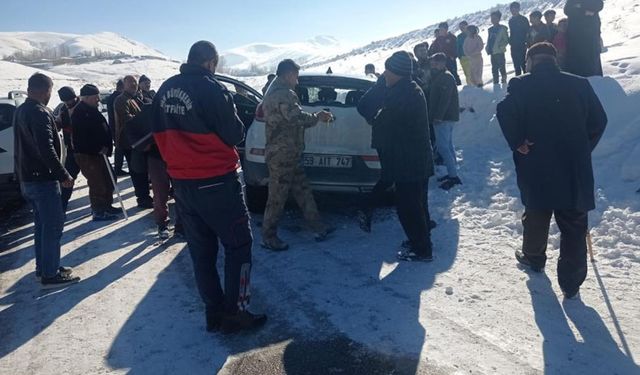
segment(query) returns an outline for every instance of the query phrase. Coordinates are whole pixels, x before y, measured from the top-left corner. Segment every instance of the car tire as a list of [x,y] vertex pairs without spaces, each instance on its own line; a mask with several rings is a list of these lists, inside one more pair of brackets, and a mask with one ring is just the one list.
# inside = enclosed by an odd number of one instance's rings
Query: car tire
[[252,213],[263,214],[265,210],[268,198],[268,188],[265,186],[256,186],[246,185],[245,189],[246,195],[246,202],[248,210]]

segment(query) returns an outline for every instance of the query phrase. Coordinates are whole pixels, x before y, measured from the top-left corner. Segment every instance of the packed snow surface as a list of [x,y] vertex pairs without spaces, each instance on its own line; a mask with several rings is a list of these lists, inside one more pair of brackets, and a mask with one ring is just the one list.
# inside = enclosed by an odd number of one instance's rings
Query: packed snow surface
[[[0,374],[162,373],[223,374],[299,374],[298,361],[314,359],[327,345],[308,346],[308,342],[349,343],[342,352],[355,348],[370,362],[370,358],[393,363],[387,373],[454,374],[640,374],[640,229],[640,141],[640,4],[635,0],[607,0],[602,15],[605,52],[602,56],[606,77],[589,79],[609,115],[609,126],[593,155],[597,208],[589,215],[596,262],[592,263],[579,300],[563,301],[555,276],[560,236],[556,225],[552,225],[546,272],[534,275],[517,267],[512,253],[522,245],[521,207],[512,158],[495,118],[495,106],[505,96],[505,87],[463,88],[460,92],[462,115],[454,134],[463,185],[446,194],[431,181],[430,208],[438,226],[433,233],[436,260],[429,264],[397,263],[394,255],[404,235],[392,208],[382,208],[375,217],[372,234],[362,233],[356,224],[354,196],[319,196],[320,207],[326,220],[339,229],[327,242],[315,243],[297,211],[286,212],[280,234],[293,248],[277,255],[254,246],[253,310],[268,312],[270,320],[262,331],[230,338],[204,332],[203,308],[194,283],[188,249],[180,240],[158,245],[150,211],[138,211],[129,178],[119,182],[131,219],[106,225],[90,222],[86,182],[81,178],[74,193],[62,242],[63,263],[72,266],[83,282],[54,294],[41,292],[33,275],[33,227],[26,209],[2,221],[0,236]],[[55,67],[52,76],[58,85],[93,81],[112,82],[111,75],[157,70],[154,87],[179,67],[140,62]],[[374,62],[381,70],[385,58],[399,48],[410,49],[416,39],[393,47],[372,48],[310,68],[321,71],[331,66],[335,73],[360,73],[365,63]],[[33,69],[3,62],[0,66],[0,90],[22,89]],[[312,374],[341,373],[330,357],[320,365],[304,368]],[[260,215],[253,215],[255,243],[260,243]],[[254,87],[262,87],[263,76],[249,80]],[[481,22],[488,12],[467,16]],[[549,5],[561,10],[562,1],[546,1]],[[487,65],[484,79],[491,78]]]

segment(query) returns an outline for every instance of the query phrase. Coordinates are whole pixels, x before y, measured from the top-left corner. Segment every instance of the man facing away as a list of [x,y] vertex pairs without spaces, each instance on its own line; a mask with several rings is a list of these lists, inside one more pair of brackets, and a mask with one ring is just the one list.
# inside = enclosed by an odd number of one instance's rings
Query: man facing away
[[561,233],[560,256],[558,260],[558,281],[566,298],[572,298],[578,294],[580,287],[587,275],[587,255],[588,211],[595,209],[593,173],[591,155],[604,132],[607,122],[607,117],[600,102],[588,80],[561,72],[556,61],[556,49],[549,43],[540,43],[532,46],[527,55],[527,69],[532,73],[510,80],[507,97],[497,106],[497,116],[504,135],[513,153],[519,187],[525,211],[522,221],[524,227],[522,251],[516,251],[516,257],[519,262],[535,271],[541,272],[545,265],[550,219],[554,216]]
[[36,275],[45,289],[63,286],[78,282],[81,278],[71,276],[72,268],[60,267],[60,243],[64,222],[64,215],[61,197],[61,187],[72,188],[74,181],[65,168],[61,159],[62,147],[53,115],[47,106],[51,97],[53,82],[47,75],[36,73],[28,79],[28,98],[16,111],[13,122],[15,149],[14,154],[15,164],[23,195],[33,208]]
[[470,65],[469,58],[465,55],[464,50],[464,43],[467,36],[467,28],[469,25],[467,21],[462,21],[459,25],[460,34],[456,37],[457,39],[457,52],[460,62],[466,81],[466,85],[471,85],[471,80]]
[[80,169],[87,180],[91,208],[94,221],[104,221],[115,220],[121,210],[112,206],[114,188],[105,158],[111,155],[113,143],[110,130],[103,116],[98,109],[99,99],[99,90],[95,85],[87,84],[80,91],[81,101],[76,107],[71,118],[73,129],[73,145],[75,152],[75,157]]
[[[260,327],[266,322],[266,315],[249,313],[250,293],[250,277],[252,265],[252,236],[249,217],[237,171],[239,167],[239,155],[235,146],[244,139],[245,129],[237,114],[232,94],[214,76],[220,56],[214,45],[207,41],[198,41],[191,47],[186,64],[181,65],[179,74],[167,80],[160,88],[153,102],[152,126],[156,143],[172,178],[192,260],[197,285],[205,306],[206,330],[230,333]],[[225,247],[224,290],[221,285],[217,269],[218,241]]]
[[429,49],[429,55],[433,55],[437,53],[444,53],[447,57],[447,68],[454,77],[457,85],[462,85],[459,77],[456,59],[457,59],[457,39],[455,35],[449,31],[449,26],[447,22],[440,23],[436,32],[437,37]]
[[277,226],[290,193],[292,194],[314,234],[316,241],[323,241],[331,231],[322,221],[302,164],[304,145],[304,134],[306,129],[317,125],[320,121],[327,122],[332,120],[332,114],[326,111],[320,111],[312,114],[302,110],[298,96],[294,90],[297,86],[300,67],[293,60],[285,59],[278,64],[276,78],[265,95],[262,106],[264,110],[266,123],[266,133],[265,158],[269,173],[269,194],[262,225],[263,247],[275,251],[282,251],[288,249],[288,245],[277,236]]
[[527,18],[520,14],[521,6],[519,2],[514,2],[510,4],[510,10],[512,14],[509,24],[510,37],[509,42],[511,49],[511,54],[516,76],[518,76],[526,72],[526,65],[525,67],[526,58],[527,44],[530,26],[529,21]]
[[[62,103],[58,106],[54,113],[58,127],[63,130],[64,145],[66,149],[65,168],[72,178],[75,180],[79,174],[80,170],[75,160],[72,142],[72,133],[71,116],[79,100],[73,88],[66,86],[58,90],[59,97]],[[73,187],[68,188],[62,187],[61,190],[63,206],[63,211],[66,213],[69,202],[73,192]]]
[[[114,103],[116,98],[121,95],[124,89],[124,81],[120,78],[116,83],[116,88],[114,92],[108,97],[106,103],[108,115],[108,122],[114,141],[116,138],[116,123],[115,116]],[[116,142],[115,146],[114,157],[114,164],[115,172],[116,176],[123,176],[128,174],[122,170],[124,158],[123,151]]]

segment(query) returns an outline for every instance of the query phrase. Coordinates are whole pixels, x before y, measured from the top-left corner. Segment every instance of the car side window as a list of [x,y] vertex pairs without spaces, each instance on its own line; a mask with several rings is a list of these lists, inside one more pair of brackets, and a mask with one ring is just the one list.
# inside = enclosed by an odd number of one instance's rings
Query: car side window
[[0,131],[4,130],[12,126],[13,116],[15,109],[15,107],[9,104],[0,104]]

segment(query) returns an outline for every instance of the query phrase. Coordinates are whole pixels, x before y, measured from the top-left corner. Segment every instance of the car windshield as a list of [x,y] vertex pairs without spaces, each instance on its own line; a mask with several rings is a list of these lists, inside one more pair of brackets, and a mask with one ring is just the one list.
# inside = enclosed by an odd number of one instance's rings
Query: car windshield
[[355,107],[368,88],[374,84],[367,82],[363,84],[364,81],[355,80],[352,82],[349,80],[329,82],[323,82],[319,80],[300,80],[299,85],[295,88],[302,105],[313,106]]

